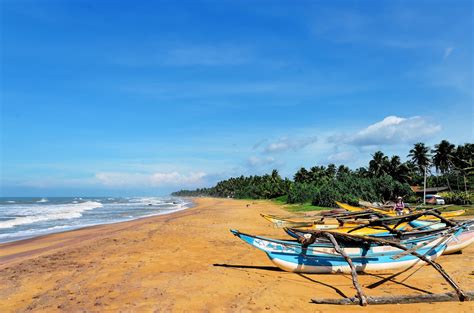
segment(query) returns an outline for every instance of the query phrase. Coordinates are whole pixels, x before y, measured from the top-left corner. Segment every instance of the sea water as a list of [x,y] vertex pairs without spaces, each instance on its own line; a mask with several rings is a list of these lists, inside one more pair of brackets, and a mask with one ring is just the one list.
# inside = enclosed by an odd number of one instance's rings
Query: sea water
[[63,197],[61,198],[0,198],[0,243],[29,238],[41,235],[95,225],[126,221],[148,216],[166,214],[185,209],[191,206],[191,202],[179,198],[147,197],[115,198]]

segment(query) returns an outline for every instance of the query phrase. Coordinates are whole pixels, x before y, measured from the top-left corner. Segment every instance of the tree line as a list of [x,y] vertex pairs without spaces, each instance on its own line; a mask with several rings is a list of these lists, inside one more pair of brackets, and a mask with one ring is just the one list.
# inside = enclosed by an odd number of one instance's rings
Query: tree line
[[344,165],[330,164],[326,166],[314,166],[308,169],[300,168],[294,175],[292,180],[281,177],[277,170],[273,170],[271,174],[234,177],[218,182],[214,187],[191,190],[183,190],[172,193],[176,196],[203,196],[258,199],[270,199],[280,197],[284,197],[288,203],[310,203],[320,206],[334,206],[334,201],[340,201],[348,203],[357,204],[360,199],[373,202],[391,200],[398,196],[404,197],[412,201],[416,200],[410,186],[423,184],[425,172],[427,176],[427,186],[434,187],[447,186],[451,193],[446,196],[456,202],[468,203],[473,200],[470,192],[473,188],[473,168],[474,144],[468,143],[456,146],[445,140],[431,148],[422,143],[416,143],[407,155],[408,160],[403,163],[398,155],[388,156],[381,151],[375,152],[367,167],[363,167],[353,170]]

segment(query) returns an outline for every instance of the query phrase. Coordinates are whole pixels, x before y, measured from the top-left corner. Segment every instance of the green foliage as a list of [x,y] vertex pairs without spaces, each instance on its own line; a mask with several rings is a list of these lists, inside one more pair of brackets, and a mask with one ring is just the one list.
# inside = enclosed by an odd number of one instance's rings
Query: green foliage
[[[446,194],[447,203],[473,203],[472,194],[467,191],[474,189],[474,169],[473,165],[474,145],[469,143],[456,147],[444,139],[432,149],[422,143],[416,143],[409,153],[410,160],[402,163],[400,157],[395,155],[390,157],[379,151],[375,152],[367,167],[361,167],[354,171],[343,165],[314,166],[309,169],[301,168],[294,174],[294,182],[287,179],[282,179],[277,171],[261,176],[236,177],[221,181],[215,187],[192,190],[182,190],[172,194],[176,196],[202,196],[227,197],[245,199],[274,199],[281,203],[285,202],[307,207],[316,206],[333,207],[337,201],[355,204],[361,199],[372,202],[377,201],[393,200],[399,195],[411,201],[416,198],[409,185],[423,185],[425,167],[427,174],[427,186],[431,187],[440,186],[447,186],[456,192]],[[430,175],[432,163],[441,175]]]
[[273,201],[280,203],[288,203],[288,195],[282,195],[284,196],[280,196],[273,199]]
[[194,191],[182,190],[171,194],[175,196],[201,196],[224,197],[243,199],[271,199],[286,195],[292,182],[287,179],[282,179],[277,170],[273,170],[272,175],[255,176],[231,178],[220,182],[214,187],[210,188],[199,189]]
[[357,204],[358,200],[353,194],[341,193],[339,187],[338,189],[338,184],[330,183],[331,184],[326,184],[317,189],[315,196],[312,201],[312,205],[320,206],[333,207],[335,206],[335,201],[339,201],[352,204]]
[[331,179],[324,177],[319,181],[304,183],[294,183],[289,190],[288,199],[288,203],[303,203],[310,202],[314,205],[329,207],[334,207],[336,201],[352,204],[357,204],[360,199],[373,202],[393,199],[399,196],[405,197],[410,196],[412,192],[408,184],[401,183],[395,180],[390,175],[384,175],[380,177],[360,177],[356,174],[343,172],[345,173],[339,173],[335,179]]
[[289,190],[288,197],[288,203],[301,203],[312,202],[315,196],[317,191],[316,189],[316,185],[311,183],[296,183],[292,184]]
[[459,205],[472,204],[474,203],[474,196],[472,193],[468,192],[443,192],[443,193],[438,194],[445,199],[446,204],[455,204]]

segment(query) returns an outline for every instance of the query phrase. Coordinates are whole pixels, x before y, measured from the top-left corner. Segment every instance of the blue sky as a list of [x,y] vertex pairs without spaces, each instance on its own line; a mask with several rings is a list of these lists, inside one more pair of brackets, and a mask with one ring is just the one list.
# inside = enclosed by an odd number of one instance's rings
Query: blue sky
[[371,153],[380,150],[405,157],[413,143],[422,141],[432,145],[445,138],[457,144],[473,141],[473,6],[472,1],[82,1],[6,1],[1,2],[1,196],[161,195],[177,189],[211,185],[220,179],[242,174],[260,174],[277,167],[284,176],[291,176],[299,167],[343,162],[353,168],[366,165]]

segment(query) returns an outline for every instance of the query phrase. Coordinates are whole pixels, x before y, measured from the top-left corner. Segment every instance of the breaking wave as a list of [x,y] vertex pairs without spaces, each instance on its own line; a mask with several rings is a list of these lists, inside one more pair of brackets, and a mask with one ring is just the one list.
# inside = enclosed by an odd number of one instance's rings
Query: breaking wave
[[88,201],[81,203],[47,205],[31,205],[22,209],[22,216],[15,216],[11,219],[0,221],[0,229],[11,228],[16,226],[48,221],[55,220],[61,220],[79,218],[81,217],[84,211],[92,210],[103,206],[100,202]]

